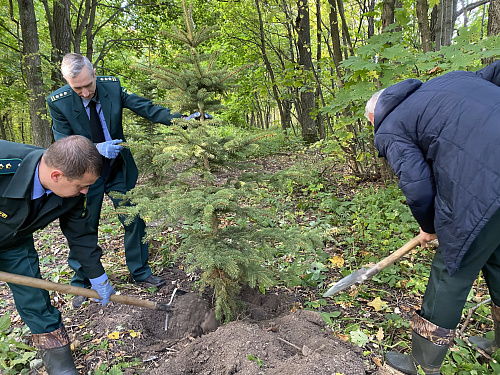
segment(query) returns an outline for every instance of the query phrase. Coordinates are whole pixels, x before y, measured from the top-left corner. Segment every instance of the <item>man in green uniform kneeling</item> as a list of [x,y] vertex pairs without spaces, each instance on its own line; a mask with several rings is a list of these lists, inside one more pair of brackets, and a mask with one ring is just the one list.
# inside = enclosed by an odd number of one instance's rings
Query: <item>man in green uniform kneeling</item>
[[[59,218],[61,229],[66,237],[71,251],[89,277],[92,287],[101,297],[103,306],[107,303],[114,290],[109,281],[100,260],[103,251],[97,246],[97,231],[89,226],[87,222],[84,195],[101,174],[103,167],[102,160],[93,143],[84,137],[75,135],[57,141],[47,149],[0,140],[0,270],[6,272],[37,278],[41,278],[38,257],[34,244],[32,233]],[[34,345],[40,350],[43,362],[49,375],[71,375],[78,374],[72,356],[68,336],[62,323],[60,312],[51,304],[49,293],[45,290],[9,283],[19,315],[32,332]]]

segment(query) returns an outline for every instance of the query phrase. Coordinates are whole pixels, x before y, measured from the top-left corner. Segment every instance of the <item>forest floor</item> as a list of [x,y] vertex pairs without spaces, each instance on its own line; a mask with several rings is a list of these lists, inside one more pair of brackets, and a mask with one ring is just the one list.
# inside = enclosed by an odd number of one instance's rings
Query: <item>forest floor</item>
[[[371,300],[359,296],[359,301],[367,307],[360,308],[347,303],[330,304],[309,309],[313,301],[321,300],[324,290],[316,286],[287,288],[276,287],[263,294],[248,287],[243,288],[240,297],[244,307],[236,320],[227,324],[219,324],[214,320],[212,295],[208,292],[198,294],[195,287],[200,275],[186,273],[181,265],[165,262],[157,244],[151,244],[150,264],[155,274],[167,280],[167,285],[160,289],[145,289],[134,284],[124,264],[123,235],[116,227],[117,220],[113,218],[111,209],[104,209],[100,231],[100,244],[104,252],[103,263],[115,288],[120,294],[168,304],[176,287],[179,292],[173,297],[174,312],[169,317],[167,330],[165,330],[167,312],[120,304],[113,301],[104,307],[93,301],[86,302],[80,309],[72,309],[72,296],[51,292],[52,302],[62,313],[65,326],[72,340],[72,348],[76,364],[81,374],[149,374],[154,375],[171,374],[228,375],[289,374],[340,375],[375,374],[383,363],[382,337],[360,346],[351,344],[342,329],[352,319],[358,319],[362,316],[374,324],[384,321],[387,311],[377,311],[368,306]],[[66,262],[68,248],[56,222],[35,234],[35,242],[39,251],[42,276],[53,281],[69,283],[71,274]],[[386,303],[407,321],[419,305],[421,296],[405,293],[400,289],[383,286],[387,291]],[[10,312],[13,326],[21,326],[22,322],[16,312],[9,288],[0,282],[0,295],[5,302],[1,308],[2,313]],[[270,171],[285,167],[296,161],[285,154],[258,161]],[[336,313],[343,321],[336,329],[326,325],[319,312]],[[333,268],[326,271],[326,278],[330,283],[338,280],[343,276]],[[43,368],[34,368],[29,374],[46,374]],[[404,336],[409,333],[409,329],[403,326],[399,335]]]

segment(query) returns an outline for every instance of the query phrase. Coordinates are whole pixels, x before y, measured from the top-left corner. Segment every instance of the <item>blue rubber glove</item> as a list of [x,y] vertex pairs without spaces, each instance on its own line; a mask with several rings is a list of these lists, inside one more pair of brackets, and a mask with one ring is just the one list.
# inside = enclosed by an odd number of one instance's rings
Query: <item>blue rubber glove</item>
[[104,306],[109,302],[111,294],[115,294],[114,288],[109,281],[106,273],[96,278],[89,279],[93,290],[97,291],[102,300],[93,299],[96,301],[101,301],[102,305]]
[[124,148],[118,144],[124,141],[120,140],[122,139],[118,139],[116,140],[107,141],[100,143],[96,143],[96,147],[99,153],[103,156],[109,159],[113,159],[117,157],[119,153],[119,152]]
[[[201,115],[200,112],[196,112],[190,115],[185,118],[186,120],[197,119],[202,116]],[[206,119],[213,119],[213,116],[207,113],[204,113],[205,120]]]

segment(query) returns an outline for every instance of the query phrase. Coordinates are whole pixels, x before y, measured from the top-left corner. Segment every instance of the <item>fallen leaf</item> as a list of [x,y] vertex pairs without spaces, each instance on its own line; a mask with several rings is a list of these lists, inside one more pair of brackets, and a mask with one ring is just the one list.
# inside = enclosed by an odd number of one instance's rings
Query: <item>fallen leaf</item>
[[342,256],[334,256],[328,260],[331,262],[331,267],[343,267],[345,262]]
[[382,328],[383,327],[380,327],[376,335],[376,337],[378,341],[382,341],[384,337],[384,332]]
[[131,337],[135,338],[136,337],[140,337],[141,333],[139,332],[138,332],[131,330],[129,333]]
[[387,305],[384,301],[379,298],[381,297],[377,297],[372,301],[367,304],[375,309],[375,311],[379,311],[384,307]]
[[375,362],[378,367],[382,367],[382,363],[380,359],[376,357],[373,357],[373,361]]
[[106,336],[110,339],[115,340],[119,339],[120,335],[121,334],[117,331],[115,331],[111,333]]
[[342,341],[347,342],[349,339],[349,335],[338,334],[338,336]]

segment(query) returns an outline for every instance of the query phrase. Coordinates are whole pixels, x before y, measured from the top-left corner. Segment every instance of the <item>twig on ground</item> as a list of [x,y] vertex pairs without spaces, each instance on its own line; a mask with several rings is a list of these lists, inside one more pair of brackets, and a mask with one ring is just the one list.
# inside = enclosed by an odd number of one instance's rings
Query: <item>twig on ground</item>
[[460,335],[463,335],[463,333],[467,327],[469,323],[473,313],[481,306],[490,302],[491,302],[491,299],[488,299],[484,301],[469,309],[469,311],[466,319],[459,332]]
[[495,363],[497,363],[498,362],[494,359],[483,350],[477,347],[478,346],[473,346],[465,335],[461,332],[457,332],[457,333],[464,342],[471,348],[475,350],[483,356],[489,360]]
[[279,337],[278,338],[279,340],[295,348],[301,352],[302,352],[302,349],[295,345],[296,344],[291,343],[288,341]]

